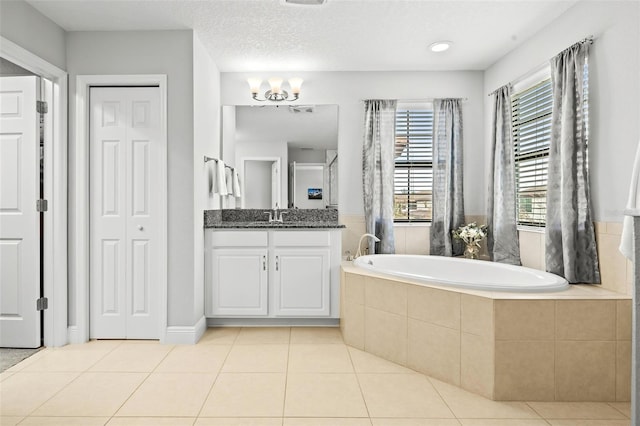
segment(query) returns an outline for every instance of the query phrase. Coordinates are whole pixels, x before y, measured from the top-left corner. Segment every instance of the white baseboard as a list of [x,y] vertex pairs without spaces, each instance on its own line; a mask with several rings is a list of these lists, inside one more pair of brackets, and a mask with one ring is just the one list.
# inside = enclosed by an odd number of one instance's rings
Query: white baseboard
[[198,342],[204,333],[207,327],[206,319],[204,316],[193,326],[167,326],[165,337],[163,343],[168,344],[194,344]]
[[67,340],[69,344],[77,344],[84,343],[86,342],[80,340],[80,338],[78,326],[68,326],[67,329]]

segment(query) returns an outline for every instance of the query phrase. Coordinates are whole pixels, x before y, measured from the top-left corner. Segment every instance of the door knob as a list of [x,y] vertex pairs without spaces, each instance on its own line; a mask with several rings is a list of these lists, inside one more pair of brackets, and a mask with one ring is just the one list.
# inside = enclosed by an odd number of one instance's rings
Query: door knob
[[138,230],[142,231],[144,229],[142,225],[138,225]]

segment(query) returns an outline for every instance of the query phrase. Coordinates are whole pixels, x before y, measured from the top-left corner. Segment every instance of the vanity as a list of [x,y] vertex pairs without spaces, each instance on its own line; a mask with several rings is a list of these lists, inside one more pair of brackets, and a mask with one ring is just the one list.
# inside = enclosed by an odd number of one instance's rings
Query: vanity
[[282,210],[281,222],[269,221],[269,210],[258,209],[205,210],[205,315],[209,326],[220,325],[337,325],[339,320],[339,298],[341,247],[341,229],[335,209],[296,209]]

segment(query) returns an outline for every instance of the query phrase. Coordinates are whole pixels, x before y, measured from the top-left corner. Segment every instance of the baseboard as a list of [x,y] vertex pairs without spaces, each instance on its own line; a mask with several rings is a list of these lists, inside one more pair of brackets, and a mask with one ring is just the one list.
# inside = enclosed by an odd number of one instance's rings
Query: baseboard
[[204,333],[207,327],[206,319],[204,316],[193,326],[169,326],[168,325],[163,343],[168,344],[194,344],[198,342]]
[[86,342],[80,340],[79,331],[78,326],[68,326],[67,329],[67,340],[69,344],[77,344],[84,343]]
[[314,327],[338,327],[340,318],[207,318],[207,325],[210,327],[287,327],[293,326]]

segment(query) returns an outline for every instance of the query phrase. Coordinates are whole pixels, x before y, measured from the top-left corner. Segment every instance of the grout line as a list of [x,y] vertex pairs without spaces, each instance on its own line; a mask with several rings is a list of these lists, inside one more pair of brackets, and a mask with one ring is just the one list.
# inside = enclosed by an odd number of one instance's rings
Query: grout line
[[345,343],[345,347],[347,351],[347,354],[351,363],[351,365],[353,369],[353,373],[356,379],[366,411],[367,411],[367,415],[371,424],[373,423],[371,419],[371,414],[361,385],[357,371],[350,352],[349,349]]
[[[419,373],[421,374],[427,379],[429,383],[438,395],[454,417],[458,422],[458,423],[462,423],[458,420],[460,418],[451,407],[448,402],[438,389],[434,384],[432,381],[432,377],[429,376],[423,373]],[[456,385],[451,385],[454,386]]]
[[289,328],[289,341],[287,355],[287,361],[285,373],[285,377],[284,392],[282,406],[282,425],[284,425],[284,420],[286,404],[287,391],[288,379],[289,369],[289,365],[291,357],[291,338],[292,330],[293,329]]
[[[607,406],[608,405],[613,408],[617,411],[621,413],[624,417],[628,419],[629,418],[626,413],[625,413],[621,410],[616,407],[617,406],[612,405],[612,402],[607,402]],[[627,402],[622,402],[625,403]]]
[[200,416],[204,407],[212,392],[213,388],[217,382],[217,381],[228,358],[240,333],[241,329],[236,335],[225,356],[216,374],[208,392],[203,401],[194,421],[194,424]]

